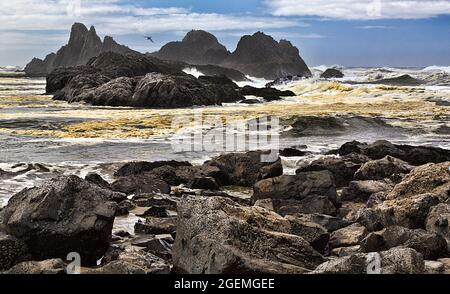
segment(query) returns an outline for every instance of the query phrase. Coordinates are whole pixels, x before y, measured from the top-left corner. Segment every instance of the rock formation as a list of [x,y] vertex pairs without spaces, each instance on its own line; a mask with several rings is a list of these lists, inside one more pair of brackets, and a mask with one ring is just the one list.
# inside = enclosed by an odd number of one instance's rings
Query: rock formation
[[242,37],[235,52],[231,53],[211,34],[203,31],[190,31],[181,42],[171,42],[162,47],[160,51],[153,53],[153,55],[159,58],[174,61],[181,61],[193,64],[203,65],[208,64],[219,65],[230,68],[236,69],[250,76],[272,80],[291,75],[306,77],[311,76],[311,72],[299,54],[299,50],[288,41],[284,40],[277,42],[271,37],[261,32],[256,33],[251,36],[246,36]]
[[92,25],[89,31],[84,24],[79,23],[75,23],[72,27],[68,44],[59,49],[56,54],[52,53],[46,56],[47,57],[43,60],[35,58],[23,69],[28,76],[45,76],[55,68],[81,65],[85,65],[90,59],[104,52],[115,52],[120,54],[137,53],[127,47],[115,42],[112,37],[106,36],[102,42],[95,29]]
[[154,53],[154,56],[162,59],[176,61],[181,61],[192,64],[198,65],[219,64],[225,60],[230,54],[226,48],[226,47],[219,43],[219,42],[215,36],[207,32],[200,30],[191,30],[184,38],[181,42],[171,42],[163,46],[158,52]]
[[258,32],[251,36],[246,36],[242,37],[238,44],[236,51],[228,58],[223,63],[224,66],[235,68],[251,76],[273,80],[282,77],[290,75],[299,75],[308,77],[311,76],[311,72],[299,54],[299,50],[288,41],[284,40],[277,42],[271,37],[261,32]]

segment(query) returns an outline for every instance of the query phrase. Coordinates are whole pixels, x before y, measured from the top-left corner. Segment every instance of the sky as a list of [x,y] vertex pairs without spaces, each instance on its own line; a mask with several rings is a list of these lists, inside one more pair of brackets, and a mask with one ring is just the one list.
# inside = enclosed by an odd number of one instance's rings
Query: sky
[[[75,22],[82,22],[87,26],[94,25],[100,36],[111,35],[120,43],[142,52],[153,52],[169,41],[181,40],[190,29],[203,29],[215,34],[221,43],[233,51],[242,35],[263,31],[278,40],[287,39],[299,48],[301,55],[309,66],[323,65],[362,66],[421,67],[433,65],[450,66],[450,0],[241,0],[143,0],[139,1],[119,0],[15,0],[0,2],[0,66],[13,65],[23,66],[34,57],[44,58],[49,52],[54,52],[67,42],[71,25]],[[145,40],[144,35],[151,35],[156,43]]]

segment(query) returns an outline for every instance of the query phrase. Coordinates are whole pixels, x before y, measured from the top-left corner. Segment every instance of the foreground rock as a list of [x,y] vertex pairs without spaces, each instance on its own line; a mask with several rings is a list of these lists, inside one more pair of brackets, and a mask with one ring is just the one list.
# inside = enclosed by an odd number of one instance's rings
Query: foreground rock
[[411,248],[422,254],[425,259],[434,260],[448,256],[447,244],[444,238],[434,233],[431,233],[424,230],[418,229],[413,230],[398,226],[392,226],[380,231],[369,234],[361,243],[363,252],[376,252],[390,249],[394,247],[401,246]]
[[47,182],[41,187],[26,189],[12,197],[7,205],[0,213],[1,226],[10,234],[25,242],[33,258],[39,260],[51,258],[60,258],[65,259],[70,252],[78,252],[81,256],[83,264],[90,265],[95,264],[102,256],[108,247],[117,206],[112,200],[115,192],[101,188],[75,176],[56,178]]
[[16,265],[3,274],[20,275],[49,275],[62,274],[66,274],[66,270],[67,266],[61,259],[49,259],[51,260],[37,261],[28,261],[20,263]]
[[441,236],[446,239],[448,246],[449,251],[450,249],[450,204],[444,203],[435,206],[431,208],[426,220],[426,230],[437,234]]
[[0,233],[0,271],[6,270],[10,268],[22,260],[26,259],[28,253],[28,249],[25,243],[13,236],[7,235],[1,232]]
[[257,181],[282,175],[283,173],[283,168],[279,157],[275,162],[264,162],[264,156],[269,156],[269,152],[257,151],[252,151],[245,153],[230,153],[219,156],[205,163],[206,166],[213,166],[218,168],[228,177],[226,185],[253,186]]
[[319,171],[317,172],[303,172],[293,176],[285,175],[260,181],[254,185],[254,193],[251,200],[255,201],[261,199],[296,199],[298,200],[306,198],[308,196],[326,196],[331,202],[336,203],[337,201],[336,189],[333,176],[329,171]]
[[418,167],[405,177],[402,182],[395,186],[392,192],[386,197],[389,199],[395,199],[411,197],[411,196],[424,193],[431,193],[440,196],[441,200],[444,201],[450,196],[450,161],[437,164],[429,164]]
[[370,144],[353,141],[354,142],[349,142],[340,147],[337,153],[342,156],[352,153],[356,153],[365,155],[374,160],[377,160],[389,156],[400,159],[407,162],[412,165],[417,166],[432,163],[440,163],[450,161],[450,150],[434,147],[413,146],[407,145],[396,145],[386,141],[380,141]]
[[385,274],[420,274],[424,273],[425,267],[425,263],[421,254],[414,250],[409,248],[394,248],[390,250],[378,253],[360,254],[356,254],[344,257],[333,259],[325,263],[318,266],[312,273],[315,274],[366,274],[370,273]]
[[324,260],[322,256],[312,248],[310,244],[304,239],[291,233],[291,226],[289,221],[265,209],[254,207],[243,207],[228,199],[217,197],[211,198],[195,197],[186,197],[181,200],[178,210],[179,217],[176,240],[173,249],[174,270],[178,272],[196,274],[204,273],[208,274],[277,273],[304,273],[309,269],[313,269]]

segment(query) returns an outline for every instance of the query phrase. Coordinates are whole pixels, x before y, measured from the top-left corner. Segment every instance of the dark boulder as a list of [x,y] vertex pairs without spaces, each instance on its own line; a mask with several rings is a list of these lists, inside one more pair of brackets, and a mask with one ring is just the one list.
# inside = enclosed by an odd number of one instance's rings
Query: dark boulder
[[348,187],[344,188],[341,194],[341,201],[351,201],[353,200],[366,201],[374,194],[382,192],[389,193],[394,187],[393,183],[389,181],[378,181],[369,180],[365,181],[354,181],[350,182]]
[[247,207],[241,206],[228,199],[217,197],[208,198],[198,197],[186,197],[181,200],[178,210],[179,217],[176,238],[173,253],[174,271],[179,273],[202,274],[222,274],[305,273],[325,260],[306,240],[291,233],[291,225],[289,221],[274,213],[258,207]]
[[65,258],[69,252],[78,252],[81,256],[83,264],[90,265],[95,264],[98,259],[102,257],[109,245],[117,204],[112,201],[114,192],[101,188],[75,176],[56,178],[47,182],[43,186],[24,190],[11,198],[8,204],[0,213],[1,223],[7,232],[24,241],[27,245],[33,257],[37,259],[56,258]]
[[269,156],[269,152],[259,151],[251,151],[244,153],[230,153],[219,156],[205,163],[204,166],[211,166],[219,168],[224,175],[228,175],[227,183],[222,184],[245,186],[251,186],[260,180],[283,175],[283,167],[279,158],[274,162],[264,162],[264,156]]
[[17,275],[55,275],[66,274],[67,265],[65,264],[63,260],[58,258],[59,259],[52,259],[41,261],[27,261],[19,263],[7,271],[2,274]]
[[337,153],[342,156],[352,153],[357,153],[365,155],[374,160],[378,160],[388,156],[400,159],[409,163],[409,164],[417,166],[429,163],[440,163],[450,161],[450,150],[448,150],[436,147],[414,146],[406,145],[396,145],[386,141],[380,141],[370,144],[355,141],[346,143],[340,147]]
[[165,218],[151,217],[147,217],[145,223],[140,221],[135,224],[135,233],[140,234],[156,234],[154,235],[161,234],[170,234],[175,233],[177,229],[176,218]]
[[[368,254],[360,253],[333,259],[318,266],[311,274],[366,274],[370,273],[385,274],[423,274],[425,269],[425,263],[422,255],[413,249],[409,248],[392,248],[392,249],[378,253],[370,253]],[[376,260],[379,260],[379,268],[373,266],[377,264]]]
[[285,157],[301,157],[307,155],[307,152],[293,148],[287,148],[280,150],[280,151],[279,155]]
[[182,76],[170,75],[166,75],[158,73],[149,73],[142,79],[138,83],[131,101],[129,101],[128,106],[141,107],[166,108],[188,107],[196,105],[218,105],[224,102],[235,102],[243,99],[243,96],[236,91],[235,87],[228,84],[218,84],[202,81],[192,76],[186,75]]
[[327,157],[320,159],[316,160],[305,166],[299,168],[296,172],[297,173],[315,171],[322,171],[326,170],[332,173],[336,182],[336,187],[341,187],[346,186],[353,180],[355,172],[361,167],[361,163],[355,163],[351,160],[344,158]]
[[450,204],[445,203],[441,203],[431,208],[426,220],[425,226],[427,231],[435,233],[441,236],[446,239],[449,250],[450,248]]
[[189,185],[190,188],[193,189],[216,190],[219,190],[219,186],[214,178],[210,177],[195,177]]
[[370,161],[361,166],[360,170],[357,170],[354,176],[356,180],[381,180],[392,176],[398,174],[407,174],[414,168],[405,162],[396,158],[389,156],[387,156],[378,160]]
[[320,77],[323,78],[327,79],[332,78],[343,78],[344,76],[344,75],[340,70],[332,68],[328,68],[325,72],[322,73]]
[[267,101],[272,101],[281,99],[281,97],[287,97],[296,96],[296,94],[289,90],[283,91],[273,88],[257,88],[250,86],[244,86],[240,91],[241,95],[246,96],[255,96],[264,98]]
[[374,252],[386,250],[398,246],[402,246],[414,249],[423,255],[425,259],[435,260],[442,257],[446,257],[448,255],[447,244],[444,238],[434,233],[431,233],[421,229],[414,229],[414,230],[398,226],[391,226],[379,232],[370,233],[365,239],[361,241],[361,247],[364,252]]
[[115,172],[114,176],[119,177],[141,174],[147,172],[152,171],[153,169],[165,166],[175,167],[186,166],[192,166],[189,162],[167,161],[158,161],[156,162],[134,162],[126,163]]
[[337,208],[327,197],[323,196],[312,195],[305,198],[299,200],[291,199],[267,199],[259,200],[255,202],[255,206],[263,207],[274,211],[282,216],[291,215],[315,214],[336,215],[337,213]]
[[0,232],[0,271],[8,270],[9,269],[16,264],[25,259],[28,253],[28,249],[25,243],[13,236],[4,234],[5,233]]
[[255,203],[256,200],[269,198],[274,199],[303,199],[309,196],[318,195],[327,197],[331,202],[335,203],[337,202],[336,195],[336,188],[332,174],[327,171],[319,171],[317,172],[307,172],[299,173],[294,176],[285,175],[260,181],[255,184],[252,199]]
[[101,188],[106,189],[110,189],[110,184],[102,178],[99,174],[95,173],[89,173],[85,176],[85,180],[100,187]]
[[171,189],[169,185],[164,181],[155,177],[150,173],[141,174],[121,177],[119,178],[111,184],[111,190],[119,192],[129,195],[129,194],[156,193],[165,194],[169,194]]

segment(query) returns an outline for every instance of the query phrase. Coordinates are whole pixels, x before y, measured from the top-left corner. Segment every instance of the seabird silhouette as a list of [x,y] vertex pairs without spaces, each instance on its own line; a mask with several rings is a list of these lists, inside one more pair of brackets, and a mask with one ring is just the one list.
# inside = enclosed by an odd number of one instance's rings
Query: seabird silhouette
[[153,43],[154,43],[154,42],[151,36],[146,36],[145,38]]

